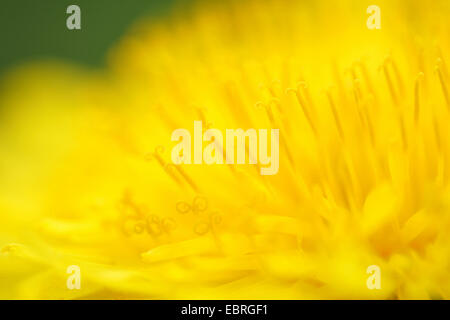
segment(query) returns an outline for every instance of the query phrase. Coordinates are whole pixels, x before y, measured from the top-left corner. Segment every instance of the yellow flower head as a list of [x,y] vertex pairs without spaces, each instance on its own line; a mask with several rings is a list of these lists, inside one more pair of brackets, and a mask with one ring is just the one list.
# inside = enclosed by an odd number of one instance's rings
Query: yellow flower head
[[[377,1],[381,14],[381,30],[366,27],[368,3],[354,0],[339,1],[247,0],[223,3],[200,3],[188,14],[175,14],[171,21],[139,22],[111,53],[107,70],[95,73],[52,62],[20,68],[4,79],[0,99],[2,105],[0,159],[0,298],[234,299],[450,299],[450,137],[448,127],[450,119],[449,26],[449,1]],[[260,164],[176,165],[171,161],[171,133],[178,128],[191,129],[195,120],[202,121],[204,128],[279,129],[279,172],[274,175],[260,175]],[[76,265],[82,278],[79,289],[70,288],[67,269]],[[370,270],[375,270],[381,281],[372,289]]]

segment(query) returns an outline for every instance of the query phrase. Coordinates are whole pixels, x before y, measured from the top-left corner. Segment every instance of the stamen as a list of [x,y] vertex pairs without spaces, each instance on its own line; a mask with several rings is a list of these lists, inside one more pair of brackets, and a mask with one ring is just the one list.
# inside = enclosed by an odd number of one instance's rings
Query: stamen
[[327,95],[333,115],[339,134],[342,140],[344,140],[344,135],[342,127],[337,110],[332,97],[330,90],[327,90]]
[[172,179],[179,185],[181,185],[181,182],[179,178],[174,174],[173,170],[169,170],[171,169],[171,164],[167,163],[162,157],[162,154],[165,150],[163,146],[157,146],[154,152],[146,156],[146,160],[151,161],[149,160],[156,159],[158,163],[163,169],[170,177]]
[[420,109],[420,83],[424,77],[424,73],[420,71],[416,78],[415,84],[414,97],[415,97],[414,102],[415,102],[414,105],[415,109],[414,110],[414,118],[415,124],[417,127],[419,117]]
[[435,69],[438,75],[442,89],[446,103],[448,109],[450,112],[450,99],[448,91],[443,75],[439,66],[436,66]]
[[305,81],[301,81],[298,83],[298,87],[300,87],[303,89],[304,95],[306,99],[306,100],[311,108],[314,109],[314,104],[312,99],[310,93],[308,85]]
[[174,167],[192,189],[197,193],[199,193],[199,190],[196,184],[195,183],[184,170],[180,165],[174,166],[176,165],[170,164],[168,164],[167,167]]
[[345,87],[342,80],[338,67],[337,63],[334,61],[332,66],[333,68],[333,75],[337,84],[340,97],[342,101],[346,101],[347,100]]
[[243,99],[239,95],[234,88],[236,84],[232,83],[227,83],[224,88],[224,92],[226,99],[226,101],[232,111],[231,113],[237,124],[248,127],[254,127],[252,123],[251,117],[249,116],[248,111],[246,105],[242,100]]
[[394,75],[396,79],[399,92],[403,95],[404,93],[404,84],[399,70],[395,61],[390,57],[388,59],[392,66],[393,72],[394,70]]
[[438,64],[440,65],[441,69],[443,72],[444,77],[447,81],[449,79],[449,75],[448,71],[447,66],[443,57],[441,49],[438,47],[437,46],[438,58]]
[[364,127],[368,130],[369,136],[370,141],[373,147],[375,144],[375,139],[372,122],[367,109],[363,103],[362,100],[362,93],[360,87],[362,82],[358,79],[354,79],[353,84],[353,90],[356,102],[357,112],[361,123],[363,127]]
[[211,231],[211,233],[215,234],[216,232],[216,227],[222,223],[222,217],[219,213],[215,212],[214,213],[210,213],[207,220],[199,223],[194,227],[194,232],[199,235],[201,236]]
[[[258,102],[254,105],[259,108],[264,108],[271,124],[273,128],[280,128],[281,126],[277,124],[274,115],[273,111],[271,107],[271,104],[275,104],[275,105],[279,104],[279,99],[275,98],[274,98],[272,99],[271,99],[269,104],[267,104],[262,102]],[[286,152],[289,161],[292,167],[295,168],[294,160],[285,138],[284,135],[280,135],[280,142],[282,147]],[[261,165],[257,164],[258,173]],[[248,151],[248,146],[247,149]]]
[[438,119],[437,121],[436,115],[433,115],[433,126],[435,134],[436,142],[439,151],[443,150],[442,149],[442,142],[440,133],[439,128]]
[[204,114],[204,109],[200,107],[196,107],[197,112],[203,124],[204,122],[204,124],[209,123],[206,121],[205,112]]
[[314,134],[317,136],[318,134],[310,115],[306,106],[306,104],[298,89],[288,88],[285,93],[294,92],[296,96],[298,102],[301,107],[305,117],[311,128]]
[[207,210],[208,206],[208,201],[205,197],[201,196],[197,196],[192,200],[192,205],[184,201],[179,201],[176,205],[176,209],[178,213],[182,214],[186,214],[190,212],[194,214],[199,214]]
[[374,89],[374,87],[371,79],[366,66],[364,62],[360,61],[359,61],[355,64],[360,68],[361,72],[361,73],[367,86],[368,91],[372,94],[375,99],[376,101],[377,99],[376,92]]
[[391,77],[388,70],[387,65],[387,61],[385,61],[382,66],[386,79],[391,96],[394,103],[394,104],[398,106],[398,99],[392,82]]
[[[397,75],[398,71],[394,70],[396,69],[395,65],[390,57],[387,57],[384,62],[383,64],[383,68],[387,83],[388,83],[389,90],[393,101],[396,106],[399,107],[399,103],[398,96],[394,88],[391,77],[388,70],[388,65],[387,65],[390,61],[393,66],[394,72],[396,74],[397,81],[399,85],[400,86],[402,85],[400,76],[398,73]],[[405,128],[403,121],[403,117],[402,116],[401,111],[398,107],[397,112],[397,116],[400,128],[403,145],[404,148],[407,148],[407,138]]]

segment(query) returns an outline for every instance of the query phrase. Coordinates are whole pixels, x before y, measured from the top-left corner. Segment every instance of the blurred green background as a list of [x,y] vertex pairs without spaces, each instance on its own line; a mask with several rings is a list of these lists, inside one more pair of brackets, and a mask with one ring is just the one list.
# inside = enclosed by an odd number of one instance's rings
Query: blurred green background
[[[102,66],[107,52],[121,37],[136,19],[143,16],[156,17],[167,15],[178,0],[38,0],[0,0],[0,74],[15,66],[27,61],[55,58],[76,62],[87,66],[98,67]],[[67,7],[72,4],[77,4],[81,10],[81,30],[68,30],[66,26],[66,19],[70,16],[66,12]]]

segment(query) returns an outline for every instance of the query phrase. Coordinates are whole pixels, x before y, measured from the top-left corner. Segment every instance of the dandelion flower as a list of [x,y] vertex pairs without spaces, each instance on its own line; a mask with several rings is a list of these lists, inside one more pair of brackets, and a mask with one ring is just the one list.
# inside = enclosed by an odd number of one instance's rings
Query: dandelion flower
[[[0,239],[0,298],[85,299],[97,298],[122,299],[450,299],[450,159],[449,114],[450,110],[448,56],[449,7],[447,1],[380,1],[382,29],[368,30],[365,4],[357,1],[234,1],[224,4],[200,3],[188,14],[179,14],[169,21],[139,22],[110,53],[108,69],[94,74],[74,67],[50,63],[21,68],[4,79],[2,95],[0,208],[2,212]],[[178,128],[191,128],[194,120],[201,120],[207,128],[278,128],[280,132],[279,173],[271,176],[261,176],[258,165],[174,165],[171,160],[171,133]],[[81,290],[66,288],[67,266],[80,266]],[[368,290],[366,269],[375,264],[381,271],[381,289]]]

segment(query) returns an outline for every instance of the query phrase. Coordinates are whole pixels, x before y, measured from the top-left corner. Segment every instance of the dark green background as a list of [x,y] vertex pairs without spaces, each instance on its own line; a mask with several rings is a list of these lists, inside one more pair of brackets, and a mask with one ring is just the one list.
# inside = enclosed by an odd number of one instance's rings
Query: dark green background
[[[108,49],[124,34],[133,21],[142,16],[159,17],[169,14],[174,5],[176,0],[25,0],[0,0],[0,74],[22,62],[42,59],[57,58],[69,61],[74,61],[89,66],[102,66]],[[68,30],[66,26],[66,20],[69,15],[65,11],[70,4],[75,4],[81,7],[81,30]]]

